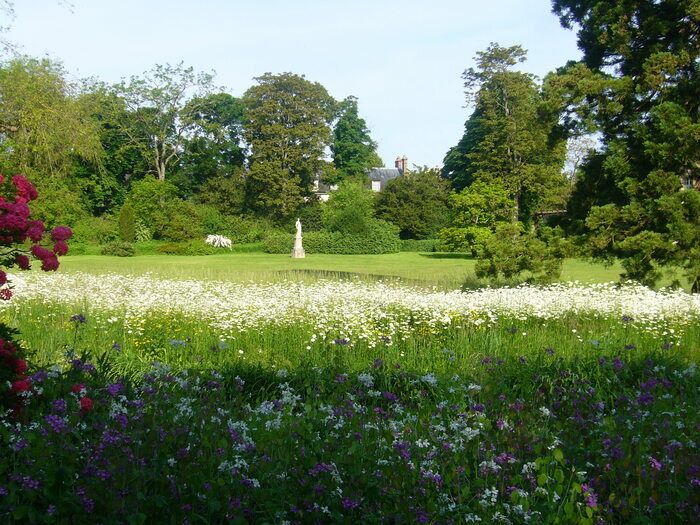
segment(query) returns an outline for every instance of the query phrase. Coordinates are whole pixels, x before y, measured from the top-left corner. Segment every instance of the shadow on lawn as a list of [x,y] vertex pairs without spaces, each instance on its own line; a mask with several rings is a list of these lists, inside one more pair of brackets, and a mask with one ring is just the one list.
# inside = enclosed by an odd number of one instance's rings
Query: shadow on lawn
[[437,252],[435,253],[421,253],[418,255],[425,257],[433,259],[458,259],[471,260],[475,258],[471,254],[463,253]]

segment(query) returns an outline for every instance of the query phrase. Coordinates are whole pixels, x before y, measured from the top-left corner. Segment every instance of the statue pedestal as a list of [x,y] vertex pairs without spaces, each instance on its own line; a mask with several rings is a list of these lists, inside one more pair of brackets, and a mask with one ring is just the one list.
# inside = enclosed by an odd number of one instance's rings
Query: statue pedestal
[[305,258],[305,253],[304,249],[302,245],[302,240],[301,235],[296,235],[295,241],[293,249],[291,253],[291,258]]

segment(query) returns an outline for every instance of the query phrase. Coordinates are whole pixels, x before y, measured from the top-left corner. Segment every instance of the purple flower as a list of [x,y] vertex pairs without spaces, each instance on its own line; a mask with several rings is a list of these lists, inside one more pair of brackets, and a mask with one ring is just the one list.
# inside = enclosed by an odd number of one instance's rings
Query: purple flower
[[55,505],[52,504],[48,506],[46,512],[49,516],[53,516],[57,510]]
[[343,497],[341,501],[342,505],[344,509],[355,509],[359,507],[359,502],[357,501],[347,497]]
[[70,317],[70,321],[75,323],[78,324],[82,324],[86,323],[87,319],[86,318],[83,314],[76,314]]
[[106,387],[106,389],[109,395],[113,397],[115,396],[123,389],[123,385],[119,383],[112,383]]
[[647,392],[643,392],[638,396],[637,401],[638,405],[643,406],[647,406],[653,404],[654,400],[655,400],[654,396]]
[[654,469],[655,470],[659,471],[663,468],[663,464],[654,458],[650,456],[649,461],[650,467]]
[[632,317],[628,315],[623,315],[621,319],[623,323],[628,323],[633,321],[633,317]]
[[618,371],[624,368],[624,362],[620,359],[616,357],[616,358],[613,359],[613,367]]
[[61,417],[53,414],[49,414],[44,417],[45,421],[47,422],[51,429],[55,433],[62,433],[67,431],[68,426],[65,420]]
[[346,338],[338,338],[340,339],[335,339],[334,342],[336,345],[345,346],[349,344],[350,342],[350,340]]

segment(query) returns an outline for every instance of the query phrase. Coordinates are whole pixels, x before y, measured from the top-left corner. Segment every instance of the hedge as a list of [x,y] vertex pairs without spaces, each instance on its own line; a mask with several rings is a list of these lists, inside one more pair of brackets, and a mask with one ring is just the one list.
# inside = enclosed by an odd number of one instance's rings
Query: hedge
[[437,239],[402,239],[401,242],[401,252],[433,252],[437,251],[437,246],[439,242]]
[[[303,237],[303,245],[306,253],[343,254],[375,254],[396,253],[401,250],[401,242],[398,236],[398,228],[386,222],[377,220],[372,222],[369,233],[361,235],[355,235],[337,232],[319,231],[306,233]],[[264,251],[268,253],[291,253],[294,243],[294,234],[269,234],[263,242]]]

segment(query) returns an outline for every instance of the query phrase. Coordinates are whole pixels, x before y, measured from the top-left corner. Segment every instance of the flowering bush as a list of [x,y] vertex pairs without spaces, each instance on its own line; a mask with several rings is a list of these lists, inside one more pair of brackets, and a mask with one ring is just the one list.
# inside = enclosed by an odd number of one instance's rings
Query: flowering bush
[[[17,266],[24,271],[30,268],[30,255],[41,261],[41,269],[45,271],[54,271],[59,267],[58,256],[68,253],[67,241],[72,235],[71,229],[61,225],[53,229],[48,236],[52,245],[49,249],[41,243],[46,240],[44,224],[40,221],[30,219],[29,202],[38,198],[38,193],[32,184],[22,175],[16,175],[9,181],[0,173],[0,262],[0,266],[7,268]],[[0,411],[5,407],[11,407],[16,414],[21,406],[21,398],[31,389],[31,381],[26,377],[27,365],[22,347],[15,342],[13,331],[0,323]],[[0,299],[8,300],[13,296],[6,272],[0,269]]]
[[225,236],[221,235],[206,235],[205,242],[210,245],[216,247],[227,248],[231,249],[232,245],[231,239]]

